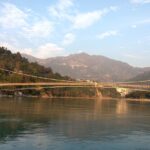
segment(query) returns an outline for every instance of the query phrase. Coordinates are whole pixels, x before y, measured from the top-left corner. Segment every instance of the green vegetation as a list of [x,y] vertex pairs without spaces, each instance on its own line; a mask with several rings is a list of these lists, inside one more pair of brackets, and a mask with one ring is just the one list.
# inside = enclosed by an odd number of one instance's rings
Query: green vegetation
[[[12,54],[7,48],[1,47],[0,48],[0,68],[3,68],[9,70],[14,71],[18,73],[32,74],[32,75],[45,77],[50,78],[52,78],[64,80],[70,80],[70,78],[68,77],[63,77],[58,73],[52,73],[54,72],[50,69],[52,68],[46,68],[36,63],[29,63],[27,59],[22,57],[20,53]],[[0,82],[36,82],[40,80],[41,82],[41,79],[34,78],[25,76],[18,75],[10,72],[0,70]]]
[[130,98],[141,99],[150,99],[150,92],[146,91],[135,91],[131,93],[130,92],[127,96],[126,94],[126,98]]
[[59,89],[52,90],[52,95],[61,97],[65,96],[63,97],[78,97],[82,96],[83,97],[96,97],[96,92],[95,88],[86,87],[78,88],[80,87],[68,88],[67,87],[62,89],[61,88]]
[[102,89],[104,88],[99,88],[99,90],[102,94],[104,97],[109,97],[116,98],[120,98],[121,97],[120,93],[117,92],[115,88],[108,88],[104,89],[106,88]]

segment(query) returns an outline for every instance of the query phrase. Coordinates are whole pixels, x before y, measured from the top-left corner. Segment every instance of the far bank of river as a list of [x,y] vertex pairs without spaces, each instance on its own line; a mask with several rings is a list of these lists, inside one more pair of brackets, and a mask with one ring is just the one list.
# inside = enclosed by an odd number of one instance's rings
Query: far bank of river
[[91,99],[99,97],[100,98],[119,98],[134,99],[138,99],[142,100],[145,99],[149,99],[150,101],[150,91],[134,91],[127,94],[123,96],[114,88],[108,88],[106,89],[98,88],[98,90],[92,87],[84,87],[80,88],[78,87],[70,88],[66,87],[66,88],[51,89],[39,87],[32,89],[28,89],[18,90],[18,87],[15,87],[10,89],[4,90],[5,89],[0,89],[0,96],[15,97],[33,97],[50,98],[62,97],[77,98],[89,98]]

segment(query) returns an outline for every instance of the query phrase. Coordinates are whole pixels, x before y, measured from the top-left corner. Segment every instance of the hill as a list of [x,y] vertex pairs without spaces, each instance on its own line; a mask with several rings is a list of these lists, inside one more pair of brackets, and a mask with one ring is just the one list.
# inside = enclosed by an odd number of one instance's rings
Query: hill
[[147,71],[143,73],[138,75],[135,77],[129,80],[134,81],[139,81],[146,80],[150,80],[150,71]]
[[11,73],[13,72],[4,71],[1,69],[5,69],[13,71],[19,73],[31,74],[36,76],[40,76],[52,78],[61,79],[70,79],[67,77],[63,77],[58,73],[53,73],[52,69],[50,68],[43,67],[43,66],[38,64],[34,62],[29,62],[26,58],[22,57],[20,53],[16,53],[16,54],[11,53],[11,51],[6,48],[2,47],[0,47],[0,82],[25,82],[30,81],[35,82],[40,79],[37,79],[25,76],[21,76],[16,74]]
[[129,64],[119,61],[115,60],[99,55],[89,55],[85,53],[81,53],[79,54],[75,54],[64,57],[57,57],[45,59],[37,59],[28,55],[22,55],[27,58],[28,58],[30,62],[37,62],[47,67],[50,67],[54,70],[52,71],[58,72],[63,75],[67,75],[74,78],[79,79],[86,79],[102,81],[122,81],[130,79],[146,71],[150,70],[150,68],[137,68],[129,65]]

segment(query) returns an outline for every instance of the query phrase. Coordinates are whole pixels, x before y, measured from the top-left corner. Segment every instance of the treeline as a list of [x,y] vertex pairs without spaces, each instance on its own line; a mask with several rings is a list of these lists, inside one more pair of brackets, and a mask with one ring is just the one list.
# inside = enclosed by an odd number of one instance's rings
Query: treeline
[[[63,80],[70,80],[72,79],[66,76],[64,77],[62,76],[58,73],[54,73],[51,68],[45,68],[45,67],[40,65],[36,63],[30,63],[26,58],[22,57],[20,53],[15,53],[14,55],[11,51],[4,47],[0,47],[0,68],[1,68],[13,71],[18,73],[22,73],[29,74],[36,76],[40,76],[48,78],[53,78]],[[31,77],[14,74],[14,73],[2,70],[0,70],[0,82],[29,82],[46,81],[44,80]]]

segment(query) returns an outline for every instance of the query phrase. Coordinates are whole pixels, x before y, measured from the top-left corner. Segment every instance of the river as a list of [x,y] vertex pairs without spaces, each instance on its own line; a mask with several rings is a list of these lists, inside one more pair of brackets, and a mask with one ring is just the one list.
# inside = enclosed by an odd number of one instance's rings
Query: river
[[137,102],[121,100],[105,100],[97,99],[93,100],[85,99],[53,99],[23,98],[0,98],[0,150],[108,150],[150,150],[150,102]]

